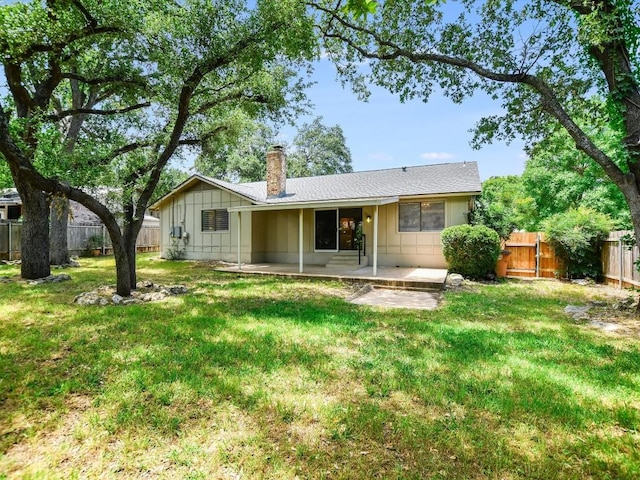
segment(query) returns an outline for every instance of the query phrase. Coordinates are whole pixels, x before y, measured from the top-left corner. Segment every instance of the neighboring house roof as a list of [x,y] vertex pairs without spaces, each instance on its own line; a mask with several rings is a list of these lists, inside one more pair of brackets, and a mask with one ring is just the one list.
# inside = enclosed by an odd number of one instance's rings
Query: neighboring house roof
[[150,207],[157,208],[173,194],[191,185],[197,179],[235,193],[257,204],[276,205],[283,205],[291,203],[302,203],[323,202],[386,197],[456,194],[477,194],[482,190],[476,161],[407,167],[298,178],[287,178],[286,183],[286,196],[267,198],[266,181],[235,184],[196,174]]
[[[86,207],[81,204],[74,201],[70,201],[71,216],[69,224],[83,226],[92,226],[102,224],[101,218]],[[7,205],[23,205],[16,188],[12,188],[0,193],[0,207]],[[159,224],[159,219],[150,215],[144,215],[144,226],[151,226]],[[101,189],[105,193],[99,199],[104,202],[107,197],[108,189]]]
[[21,205],[22,202],[16,189],[8,189],[4,191],[0,191],[0,205]]

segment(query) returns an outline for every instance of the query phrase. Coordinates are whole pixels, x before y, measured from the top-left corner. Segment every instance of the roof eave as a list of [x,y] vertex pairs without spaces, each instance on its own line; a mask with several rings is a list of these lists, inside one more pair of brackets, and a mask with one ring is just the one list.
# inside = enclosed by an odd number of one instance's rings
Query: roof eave
[[350,207],[355,207],[383,205],[399,202],[399,196],[391,196],[389,197],[366,198],[364,199],[360,198],[337,200],[299,202],[273,203],[228,207],[228,212],[264,211],[303,209],[308,209]]
[[197,174],[193,174],[193,175],[148,207],[151,210],[157,210],[170,199],[183,191],[187,188],[193,185],[196,181],[200,181],[225,191],[236,195],[251,202],[258,203],[257,200],[239,192],[229,188],[216,180]]

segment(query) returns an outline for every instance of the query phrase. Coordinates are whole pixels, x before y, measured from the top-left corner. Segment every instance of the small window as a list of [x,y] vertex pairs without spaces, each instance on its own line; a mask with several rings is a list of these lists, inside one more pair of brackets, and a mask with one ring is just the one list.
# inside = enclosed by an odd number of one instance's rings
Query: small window
[[213,231],[229,231],[229,212],[225,209],[213,209],[211,210],[202,210],[201,215],[202,223],[202,232]]
[[438,231],[444,229],[445,223],[445,211],[444,202],[423,202],[419,203],[403,203],[399,204],[399,231],[402,232]]

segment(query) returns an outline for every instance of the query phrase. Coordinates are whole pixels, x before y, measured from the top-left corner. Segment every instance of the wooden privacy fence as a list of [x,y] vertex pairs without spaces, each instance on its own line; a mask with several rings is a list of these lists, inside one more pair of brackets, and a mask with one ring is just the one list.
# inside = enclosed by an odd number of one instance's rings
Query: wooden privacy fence
[[505,243],[505,249],[511,252],[508,258],[507,275],[513,277],[556,278],[562,274],[563,267],[561,263],[554,253],[550,245],[546,242],[544,233],[540,232],[514,232],[511,236]]
[[[112,253],[112,244],[104,226],[100,225],[81,226],[73,225],[69,225],[67,231],[68,247],[70,255],[80,255],[87,251],[87,241],[92,237],[96,237],[100,239],[99,249],[103,255]],[[22,223],[0,223],[0,259],[5,260],[15,260],[20,258],[22,226]],[[136,244],[138,252],[160,251],[160,227],[154,226],[143,226],[138,236]]]
[[621,288],[626,287],[640,287],[640,274],[635,267],[634,263],[640,258],[638,246],[628,247],[620,238],[627,234],[634,234],[630,231],[617,231],[610,233],[608,239],[604,242],[602,255],[604,278],[607,283],[616,285]]

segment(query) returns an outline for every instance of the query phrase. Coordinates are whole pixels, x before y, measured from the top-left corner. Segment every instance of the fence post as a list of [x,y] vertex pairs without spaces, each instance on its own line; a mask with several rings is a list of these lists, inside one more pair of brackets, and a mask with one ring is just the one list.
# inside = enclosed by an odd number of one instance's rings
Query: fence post
[[8,226],[8,260],[11,261],[12,259],[12,223],[13,222],[9,221]]
[[619,285],[619,289],[623,288],[624,266],[624,252],[622,239],[621,236],[618,240],[619,256],[620,264]]
[[106,231],[105,225],[102,225],[102,236],[101,234],[102,242],[102,256],[104,256],[106,255],[105,242],[105,229]]
[[540,235],[541,234],[537,233],[536,238],[536,254],[535,252],[536,265],[535,270],[536,268],[536,278],[540,278]]

